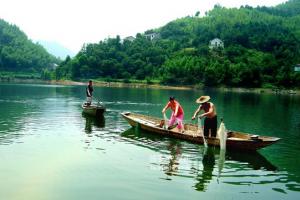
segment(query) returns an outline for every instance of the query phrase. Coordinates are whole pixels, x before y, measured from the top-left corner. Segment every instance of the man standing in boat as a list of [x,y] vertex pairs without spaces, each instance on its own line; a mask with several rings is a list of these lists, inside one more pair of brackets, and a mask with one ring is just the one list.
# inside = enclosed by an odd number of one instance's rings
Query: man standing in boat
[[92,101],[93,86],[92,82],[93,81],[89,80],[88,85],[86,89],[87,102],[86,105],[89,106],[91,105]]
[[169,101],[165,107],[163,108],[162,112],[164,115],[166,111],[169,107],[172,111],[171,117],[169,121],[168,126],[169,127],[173,126],[176,122],[177,120],[177,127],[180,132],[182,132],[184,131],[183,120],[184,116],[184,112],[182,106],[175,100],[175,96],[174,98],[173,96],[169,98]]
[[196,100],[196,104],[197,103],[201,104],[195,112],[192,118],[193,121],[201,110],[204,110],[204,113],[199,116],[200,119],[204,117],[205,117],[204,122],[204,136],[208,137],[209,136],[209,132],[211,133],[211,137],[216,137],[217,131],[217,114],[216,109],[213,103],[207,101],[211,100],[210,99],[210,96],[202,96]]

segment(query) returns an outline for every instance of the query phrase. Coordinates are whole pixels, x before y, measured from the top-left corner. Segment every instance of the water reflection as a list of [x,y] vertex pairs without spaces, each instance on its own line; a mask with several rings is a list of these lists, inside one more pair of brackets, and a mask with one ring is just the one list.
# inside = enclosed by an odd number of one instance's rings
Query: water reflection
[[88,134],[92,133],[93,127],[94,125],[97,128],[104,128],[105,126],[105,118],[104,116],[94,117],[87,115],[84,113],[82,113],[83,118],[85,118],[85,132]]
[[206,191],[207,187],[208,183],[209,184],[213,177],[213,172],[215,165],[215,155],[214,148],[211,148],[209,147],[204,149],[203,159],[202,160],[203,168],[202,172],[197,175],[195,179],[196,179],[197,182],[196,182],[195,186],[194,186],[197,191]]
[[245,152],[229,151],[228,153],[227,151],[226,159],[229,160],[238,161],[242,163],[248,163],[248,166],[253,169],[256,170],[261,170],[274,171],[278,168],[269,161],[262,155],[258,152]]
[[[158,195],[166,191],[173,191],[177,198],[187,194],[192,199],[199,197],[199,193],[194,191],[209,191],[200,196],[204,198],[215,198],[210,196],[214,190],[223,196],[227,191],[241,195],[240,199],[251,199],[250,195],[260,193],[260,198],[275,196],[279,199],[296,199],[300,191],[299,160],[300,118],[299,97],[247,94],[227,93],[196,91],[182,91],[139,89],[109,88],[95,88],[95,95],[108,104],[109,110],[105,115],[105,119],[97,119],[87,116],[81,116],[81,104],[84,99],[85,86],[60,86],[0,85],[0,142],[2,163],[1,168],[3,178],[1,196],[5,196],[6,189],[21,186],[23,181],[33,174],[36,178],[36,171],[30,163],[46,163],[60,177],[61,183],[55,182],[55,186],[68,185],[73,188],[79,188],[75,185],[82,182],[76,180],[88,180],[84,188],[92,188],[91,192],[87,189],[82,190],[83,194],[94,194],[93,188],[104,188],[110,195],[112,190],[105,186],[115,185],[118,190],[125,185],[130,191],[134,191],[147,180],[152,189],[156,190]],[[236,151],[223,152],[216,148],[206,149],[202,146],[153,134],[146,133],[137,129],[130,129],[124,132],[130,125],[120,116],[120,112],[128,111],[161,117],[162,99],[167,99],[170,95],[174,95],[180,99],[185,110],[187,116],[191,116],[195,108],[194,100],[203,94],[212,96],[220,114],[226,121],[227,127],[246,132],[262,133],[283,138],[281,142],[258,152],[249,154]],[[53,165],[58,152],[65,152],[66,148],[72,150],[73,154],[69,154],[68,159]],[[11,172],[25,175],[24,179],[18,178],[10,182]],[[109,172],[116,171],[116,165],[119,170],[117,176],[111,176]],[[184,184],[189,187],[186,193],[182,191]],[[78,191],[68,190],[67,195]],[[105,184],[98,181],[105,180]],[[104,174],[109,174],[105,179]],[[277,196],[282,194],[287,196]]]
[[[191,178],[195,180],[194,188],[198,191],[207,191],[209,184],[213,181],[217,181],[218,184],[233,184],[235,183],[226,181],[228,179],[240,176],[239,173],[248,171],[250,177],[258,177],[254,174],[267,173],[266,177],[274,176],[275,180],[270,182],[276,182],[276,176],[273,172],[278,168],[274,165],[258,152],[249,152],[227,151],[212,147],[205,148],[202,146],[170,138],[166,138],[159,135],[148,133],[136,128],[130,128],[121,134],[121,137],[124,137],[132,143],[142,147],[147,148],[160,153],[161,155],[160,159],[155,160],[156,163],[151,163],[152,165],[159,166],[161,171],[168,177],[164,180],[172,180],[172,176]],[[253,170],[259,170],[259,172],[253,172]],[[236,184],[239,184],[240,180],[238,180]]]
[[182,153],[181,144],[180,142],[175,140],[171,140],[167,146],[167,150],[171,151],[170,152],[170,158],[168,158],[166,164],[162,164],[163,170],[164,171],[166,175],[171,176],[178,170],[179,162],[180,157]]
[[219,157],[218,162],[218,182],[219,184],[219,179],[222,173],[222,169],[223,171],[225,161],[226,149],[220,149]]
[[0,99],[1,116],[0,117],[0,144],[10,144],[24,136],[25,130],[30,129],[35,129],[35,123],[38,119],[42,112],[42,110],[34,101],[24,100],[18,100]]

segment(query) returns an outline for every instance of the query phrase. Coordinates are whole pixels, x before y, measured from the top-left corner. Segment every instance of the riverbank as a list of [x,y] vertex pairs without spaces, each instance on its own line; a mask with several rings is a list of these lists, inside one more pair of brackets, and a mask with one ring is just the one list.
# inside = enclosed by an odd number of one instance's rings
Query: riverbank
[[[155,84],[140,83],[110,82],[94,80],[93,81],[94,86],[105,87],[112,87],[142,88],[163,89],[186,90],[213,90],[225,92],[248,93],[254,93],[261,94],[265,93],[270,94],[277,94],[296,95],[300,95],[300,89],[295,90],[283,89],[256,88],[244,88],[222,87],[201,87],[193,85],[183,86],[177,86],[163,85],[155,83]],[[26,84],[34,83],[38,84],[65,85],[86,85],[88,81],[82,81],[60,80],[53,80],[49,81],[38,79],[21,79],[16,78],[12,79],[0,79],[0,83],[28,83]]]
[[[195,89],[191,86],[174,86],[155,84],[139,83],[135,83],[115,82],[110,82],[93,80],[93,84],[94,86],[105,87],[120,87],[137,88],[144,88],[165,89],[186,90]],[[28,79],[12,78],[6,79],[8,78],[0,78],[0,83],[16,83],[37,84],[66,85],[87,85],[87,81],[82,81],[62,80],[52,80],[46,81],[48,80],[34,79]]]
[[[190,86],[177,86],[163,85],[155,83],[156,84],[138,83],[139,82],[134,83],[130,82],[131,83],[119,82],[115,82],[97,81],[93,81],[93,85],[97,86],[108,87],[120,87],[137,88],[145,88],[162,89],[167,89],[184,90],[189,90],[194,88]],[[87,82],[81,83],[83,82],[77,82],[77,84],[87,84]]]
[[260,88],[235,88],[222,87],[218,88],[214,88],[219,91],[229,92],[246,93],[254,93],[261,94],[265,93],[270,94],[279,94],[296,95],[300,95],[300,91],[299,89],[295,90],[285,89],[278,89]]
[[[93,80],[93,82],[94,86],[107,87],[119,87],[138,88],[142,88],[163,89],[186,90],[215,90],[225,92],[247,93],[254,93],[261,94],[265,93],[270,94],[281,94],[296,95],[300,95],[300,89],[296,90],[282,89],[258,88],[244,88],[222,87],[200,87],[195,85],[181,86],[174,86],[157,84],[137,83],[112,82],[101,81]],[[72,85],[87,85],[87,80],[86,82],[65,80],[59,81],[52,81],[48,82],[51,84]]]

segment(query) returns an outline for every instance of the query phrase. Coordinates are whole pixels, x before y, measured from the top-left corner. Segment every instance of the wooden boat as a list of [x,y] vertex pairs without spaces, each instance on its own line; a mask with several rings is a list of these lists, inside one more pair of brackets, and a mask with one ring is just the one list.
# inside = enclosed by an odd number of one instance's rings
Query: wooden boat
[[[199,132],[197,125],[191,124],[184,124],[184,134],[178,131],[177,127],[173,128],[169,130],[161,126],[162,119],[157,118],[140,114],[127,112],[121,114],[127,121],[132,127],[139,127],[143,130],[162,135],[167,136],[173,137],[185,140],[196,143],[203,144],[202,132]],[[261,136],[250,134],[242,133],[234,131],[228,131],[227,134],[226,149],[237,149],[245,151],[255,151],[259,149],[270,145],[280,140],[280,138],[274,137],[265,136]],[[211,137],[207,137],[206,141],[209,146],[220,146],[219,138]]]
[[88,115],[96,117],[101,116],[103,116],[103,114],[106,110],[105,106],[101,104],[93,105],[88,105],[85,103],[83,104],[82,105],[83,113]]

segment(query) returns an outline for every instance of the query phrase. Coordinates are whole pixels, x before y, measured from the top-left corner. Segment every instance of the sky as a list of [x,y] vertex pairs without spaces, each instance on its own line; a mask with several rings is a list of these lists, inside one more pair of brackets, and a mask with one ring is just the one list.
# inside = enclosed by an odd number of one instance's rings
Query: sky
[[114,37],[119,34],[123,38],[129,36],[134,36],[138,33],[142,33],[149,29],[158,28],[173,20],[187,16],[192,16],[198,11],[200,11],[200,15],[204,15],[205,11],[211,10],[216,3],[228,8],[239,7],[242,5],[249,5],[255,7],[258,5],[263,6],[275,6],[287,0],[0,0],[0,18],[10,23],[18,26],[31,40],[36,41],[42,40],[47,41],[56,42],[67,48],[75,53],[79,51],[84,43],[96,43],[109,37]]

